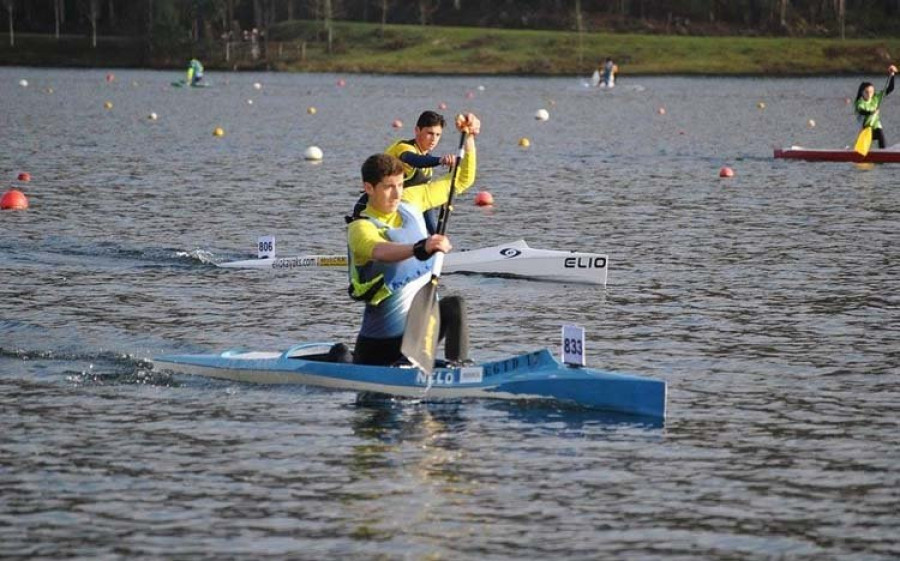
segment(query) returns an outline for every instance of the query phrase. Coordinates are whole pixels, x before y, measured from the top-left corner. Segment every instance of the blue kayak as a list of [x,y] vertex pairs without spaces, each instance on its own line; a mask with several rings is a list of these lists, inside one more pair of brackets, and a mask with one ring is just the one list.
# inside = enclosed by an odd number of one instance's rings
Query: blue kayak
[[471,366],[435,368],[430,377],[414,367],[385,367],[327,361],[332,343],[297,344],[284,352],[270,352],[231,350],[216,354],[159,356],[153,359],[154,367],[166,371],[249,383],[272,384],[295,384],[339,390],[382,394],[394,397],[415,398],[436,401],[481,398],[503,400],[541,400],[605,411],[664,419],[666,410],[666,385],[664,381],[638,376],[567,366],[556,360],[547,349]]

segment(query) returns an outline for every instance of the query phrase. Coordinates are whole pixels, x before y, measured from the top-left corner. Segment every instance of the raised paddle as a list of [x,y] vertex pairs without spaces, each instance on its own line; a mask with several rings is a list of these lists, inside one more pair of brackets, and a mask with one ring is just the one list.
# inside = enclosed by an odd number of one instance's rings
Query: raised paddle
[[[439,335],[440,321],[440,311],[437,296],[437,287],[443,264],[444,252],[439,252],[435,255],[431,278],[416,294],[409,309],[401,349],[402,354],[415,366],[429,375],[429,388],[431,372],[432,374]],[[450,189],[448,199],[443,206],[436,234],[445,235],[455,189],[456,174],[461,160],[464,156],[464,147],[467,131],[464,127],[461,133],[457,158],[451,170]]]
[[[873,130],[871,126],[864,126],[857,138],[854,149],[857,153],[864,157],[867,155],[870,149],[873,135]],[[882,91],[886,91],[887,88],[893,75],[891,73]],[[876,108],[876,112],[880,107],[884,100],[883,96]]]

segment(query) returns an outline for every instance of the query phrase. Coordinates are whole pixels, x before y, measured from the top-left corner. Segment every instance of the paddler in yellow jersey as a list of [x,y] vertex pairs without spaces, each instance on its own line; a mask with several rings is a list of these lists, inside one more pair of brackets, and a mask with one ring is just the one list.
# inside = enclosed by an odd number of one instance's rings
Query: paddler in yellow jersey
[[[433,168],[441,165],[452,167],[455,161],[455,155],[449,154],[439,157],[430,154],[436,148],[441,139],[446,122],[442,115],[433,111],[424,111],[419,116],[414,131],[414,139],[397,140],[386,149],[385,153],[396,157],[403,163],[404,177],[404,188],[423,184],[433,180]],[[434,209],[425,212],[425,222],[429,233],[435,233],[438,219],[438,211]],[[367,195],[363,194],[357,202],[355,206],[351,217],[347,217],[348,222],[358,216],[367,203]]]
[[[363,319],[354,350],[354,362],[359,364],[392,365],[402,361],[401,347],[407,316],[415,293],[430,280],[435,252],[449,252],[452,247],[448,236],[428,233],[422,213],[427,210],[440,207],[448,201],[451,182],[450,175],[431,182],[409,187],[404,186],[405,169],[399,159],[389,154],[375,154],[366,160],[361,168],[363,185],[368,201],[359,218],[349,223],[348,230],[350,288],[351,298],[366,301]],[[468,361],[468,330],[463,300],[459,297],[440,298],[440,339],[446,338],[445,357],[454,364]],[[475,136],[480,132],[480,120],[472,113],[457,118],[457,127],[468,132],[465,144],[465,154],[458,166],[455,190],[459,194],[472,186],[475,180],[476,164]]]

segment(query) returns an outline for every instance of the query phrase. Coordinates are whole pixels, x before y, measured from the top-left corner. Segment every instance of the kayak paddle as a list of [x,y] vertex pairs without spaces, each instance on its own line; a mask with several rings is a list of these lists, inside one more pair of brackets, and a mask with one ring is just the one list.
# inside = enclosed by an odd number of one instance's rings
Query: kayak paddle
[[[444,252],[436,252],[430,281],[417,292],[411,304],[408,314],[401,349],[402,354],[415,366],[429,375],[429,387],[430,385],[430,375],[433,370],[439,335],[440,321],[440,312],[437,295],[437,287],[443,263]],[[448,198],[443,207],[436,234],[445,235],[455,189],[455,182],[459,164],[464,156],[464,148],[467,132],[463,130],[460,138],[457,158],[451,170],[450,189]]]
[[[864,126],[858,135],[854,149],[857,153],[864,157],[866,156],[870,149],[873,135],[873,130],[871,126]],[[886,90],[892,76],[890,75],[882,91]],[[876,105],[876,112],[880,107],[881,103],[883,103],[884,98],[883,96],[877,107]]]
[[855,152],[864,157],[866,156],[870,149],[872,138],[872,127],[866,125],[860,132],[857,138],[854,148]]

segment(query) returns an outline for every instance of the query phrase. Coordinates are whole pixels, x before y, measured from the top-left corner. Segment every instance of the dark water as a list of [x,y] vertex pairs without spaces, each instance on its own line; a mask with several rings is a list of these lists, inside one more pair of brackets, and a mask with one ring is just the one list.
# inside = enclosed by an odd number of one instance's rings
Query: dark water
[[[176,74],[123,70],[108,84],[104,72],[2,68],[0,72],[0,188],[12,187],[18,171],[30,171],[28,212],[0,212],[0,557],[9,558],[323,559],[897,559],[900,492],[900,320],[900,199],[897,168],[774,161],[773,145],[844,147],[856,137],[845,97],[855,92],[857,79],[623,79],[613,92],[589,91],[576,79],[343,77],[331,75],[211,74],[209,90],[171,89]],[[468,300],[474,345],[483,359],[556,344],[561,323],[579,323],[588,329],[589,364],[655,376],[669,383],[669,417],[662,429],[587,413],[476,402],[442,406],[412,403],[356,405],[353,394],[226,384],[153,372],[146,359],[161,353],[245,347],[276,350],[302,340],[353,340],[361,309],[347,300],[341,272],[310,271],[281,274],[217,269],[209,263],[251,256],[257,235],[274,234],[281,254],[343,251],[343,215],[356,196],[360,161],[401,135],[389,123],[402,118],[407,136],[418,113],[442,103],[482,115],[477,187],[461,199],[449,229],[457,248],[523,238],[536,247],[609,253],[609,287],[601,288],[448,275],[442,283]],[[882,111],[889,139],[900,139],[900,105]],[[498,204],[488,212],[471,206],[472,191],[489,189]],[[309,165],[300,156],[310,144],[323,148],[324,162]],[[732,180],[717,178],[722,164],[736,169]],[[550,110],[549,122],[532,119],[540,107]],[[520,136],[532,140],[529,151],[516,146]],[[437,151],[451,151],[455,133]]]

